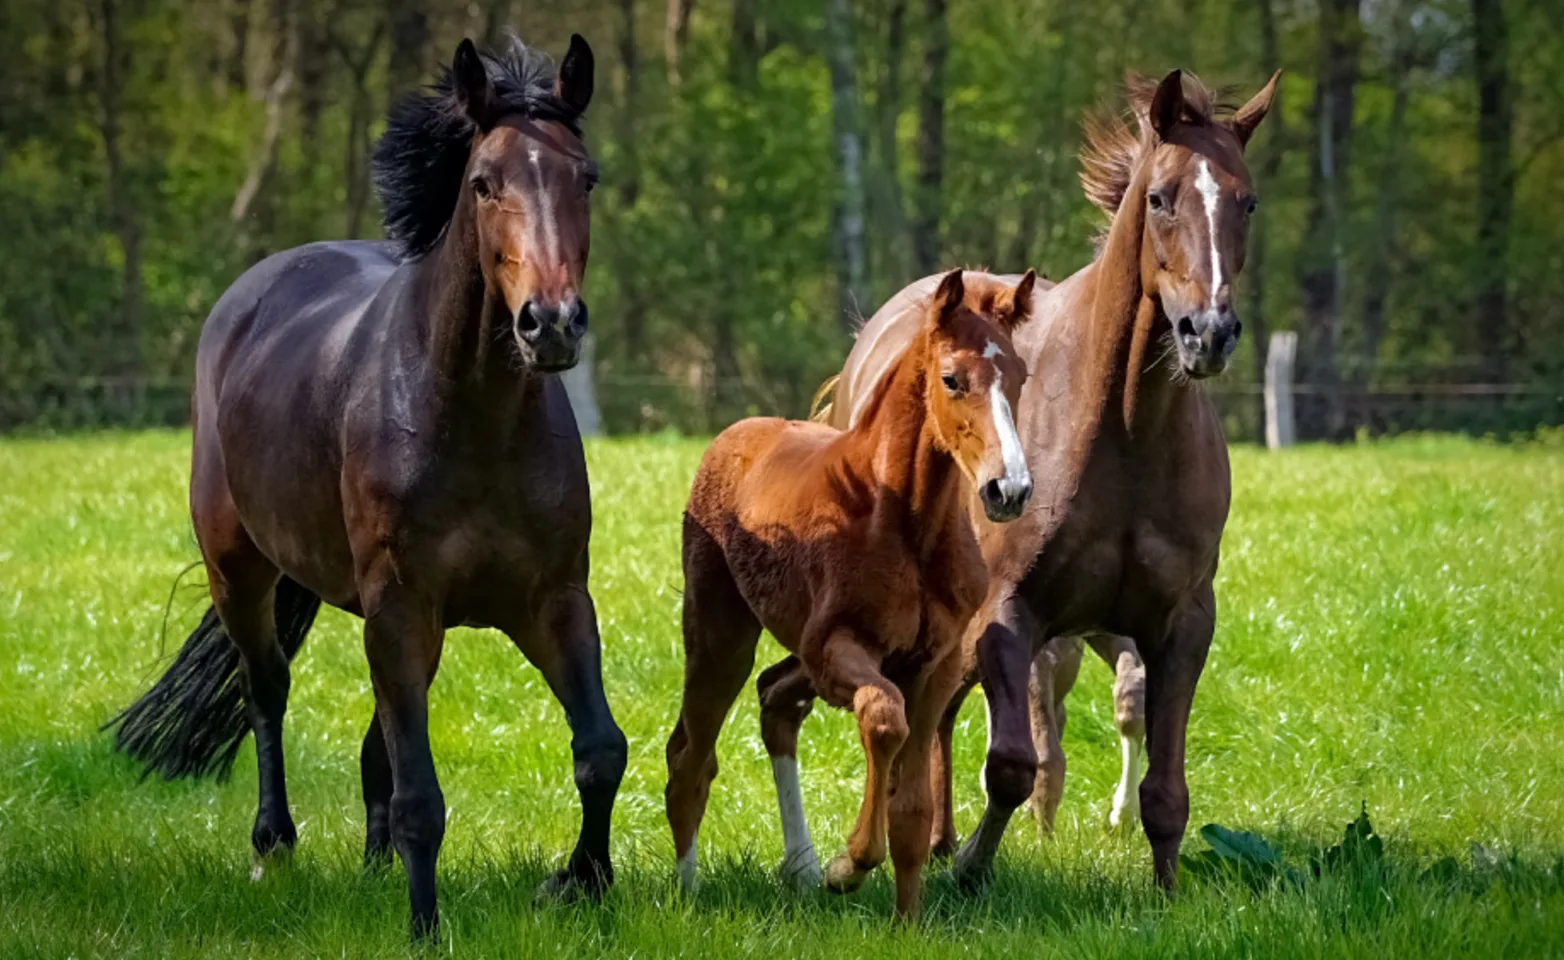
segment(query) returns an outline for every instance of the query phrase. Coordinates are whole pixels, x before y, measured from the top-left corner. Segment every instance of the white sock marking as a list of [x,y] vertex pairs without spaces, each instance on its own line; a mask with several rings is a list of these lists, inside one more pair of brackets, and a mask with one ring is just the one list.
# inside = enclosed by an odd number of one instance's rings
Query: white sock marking
[[678,874],[681,888],[687,892],[693,891],[696,885],[697,871],[698,830],[692,839],[690,847],[683,856],[679,858],[677,865]]
[[1140,755],[1143,745],[1141,740],[1121,735],[1121,750],[1122,760],[1121,779],[1114,796],[1109,817],[1110,825],[1115,828],[1131,823],[1139,814],[1138,794]]
[[1217,216],[1220,193],[1218,185],[1210,173],[1206,160],[1202,159],[1199,164],[1199,172],[1196,182],[1196,187],[1202,196],[1209,227],[1211,267],[1212,274],[1209,292],[1213,303],[1223,283],[1221,258],[1217,243]]
[[771,762],[784,841],[784,855],[781,871],[784,877],[796,880],[801,885],[817,885],[820,881],[820,866],[808,829],[802,799],[796,758],[784,756],[772,756]]

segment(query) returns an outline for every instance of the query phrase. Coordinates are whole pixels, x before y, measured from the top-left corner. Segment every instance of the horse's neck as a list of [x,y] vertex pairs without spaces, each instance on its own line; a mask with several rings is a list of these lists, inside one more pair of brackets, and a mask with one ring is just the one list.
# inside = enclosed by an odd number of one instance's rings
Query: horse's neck
[[883,504],[898,509],[897,524],[920,544],[920,560],[926,558],[950,531],[951,522],[964,516],[959,510],[962,476],[951,455],[937,446],[934,424],[927,410],[925,371],[921,368],[926,350],[925,338],[916,337],[893,369],[889,371],[882,388],[853,430],[859,435],[871,460],[870,469],[879,488],[890,493],[890,502]]
[[437,418],[461,421],[480,420],[502,424],[517,424],[525,406],[536,402],[541,395],[540,379],[514,361],[509,331],[496,330],[496,321],[504,315],[488,294],[480,263],[470,200],[463,196],[438,247],[411,267],[414,272],[410,288],[414,308],[406,312],[406,319],[415,329],[419,365],[430,381],[431,398]]

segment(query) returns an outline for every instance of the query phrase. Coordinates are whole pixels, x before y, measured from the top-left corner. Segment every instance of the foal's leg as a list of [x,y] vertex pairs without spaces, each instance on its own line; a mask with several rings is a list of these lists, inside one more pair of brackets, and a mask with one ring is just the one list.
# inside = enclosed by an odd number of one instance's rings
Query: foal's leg
[[1215,602],[1209,579],[1173,615],[1170,629],[1154,650],[1147,650],[1147,702],[1146,725],[1149,766],[1139,789],[1142,823],[1152,848],[1155,879],[1162,887],[1171,888],[1176,883],[1179,850],[1188,820],[1189,800],[1185,772],[1185,737],[1192,701],[1208,652],[1214,628]]
[[909,696],[907,739],[896,759],[888,829],[890,855],[895,868],[897,916],[909,921],[916,920],[921,907],[922,873],[929,856],[934,808],[930,761],[935,735],[951,696],[961,684],[964,672],[960,666],[959,651],[952,651]]
[[798,776],[797,745],[800,727],[811,710],[815,694],[812,682],[797,657],[791,655],[761,673],[758,683],[762,737],[771,761],[784,840],[784,856],[779,872],[784,879],[800,890],[819,886],[822,876],[818,858],[808,831]]
[[978,827],[956,854],[952,872],[958,884],[969,891],[985,884],[991,875],[993,861],[1012,814],[1030,796],[1035,784],[1037,760],[1031,736],[1027,699],[1029,665],[1040,633],[1034,616],[1023,599],[1012,597],[1001,604],[998,615],[977,640],[977,653],[988,707],[989,741],[983,776],[988,801]]
[[578,841],[566,867],[551,877],[538,892],[543,895],[573,896],[577,892],[595,896],[614,879],[609,850],[611,812],[626,765],[627,742],[611,714],[603,689],[599,636],[593,603],[584,585],[575,584],[560,590],[545,604],[540,631],[515,631],[511,636],[531,662],[537,666],[564,709],[571,728],[575,781],[582,806],[582,823]]
[[818,673],[820,695],[834,705],[852,705],[866,758],[866,780],[863,802],[855,825],[848,838],[846,854],[836,857],[826,868],[824,882],[834,892],[853,892],[886,857],[892,767],[909,734],[903,695],[900,690],[880,673],[878,662],[847,629],[838,629],[822,645]]
[[1136,644],[1130,637],[1101,633],[1089,639],[1092,647],[1115,672],[1114,694],[1115,722],[1121,741],[1121,777],[1113,798],[1108,822],[1111,830],[1128,829],[1139,821],[1139,767],[1145,744],[1145,716],[1146,672]]
[[1063,793],[1067,764],[1061,742],[1067,719],[1065,700],[1076,680],[1083,652],[1082,640],[1075,637],[1055,637],[1045,643],[1032,663],[1029,699],[1033,743],[1038,755],[1038,765],[1034,790],[1029,802],[1040,831],[1045,836],[1052,836],[1057,810]]
[[722,555],[713,543],[691,522],[686,520],[683,626],[686,664],[681,711],[665,750],[669,776],[665,792],[666,811],[672,832],[681,885],[687,890],[694,888],[697,866],[697,834],[718,767],[714,748],[728,712],[750,674],[761,627],[735,586]]
[[956,852],[958,840],[954,817],[953,778],[953,732],[962,704],[976,684],[967,681],[961,685],[951,699],[938,724],[930,761],[931,786],[935,804],[931,832],[931,856],[937,859],[947,859]]
[[389,864],[393,855],[390,820],[390,806],[393,793],[393,780],[390,760],[378,713],[372,715],[361,749],[361,783],[366,813],[366,841],[364,855],[364,867],[375,867]]
[[411,911],[411,927],[414,938],[433,936],[438,925],[435,866],[444,833],[446,808],[433,762],[428,733],[428,690],[436,672],[443,643],[443,631],[438,604],[415,595],[395,582],[391,569],[375,569],[373,586],[361,586],[361,602],[366,613],[365,644],[376,700],[377,713],[392,771],[393,791],[389,806],[391,840],[407,871]]

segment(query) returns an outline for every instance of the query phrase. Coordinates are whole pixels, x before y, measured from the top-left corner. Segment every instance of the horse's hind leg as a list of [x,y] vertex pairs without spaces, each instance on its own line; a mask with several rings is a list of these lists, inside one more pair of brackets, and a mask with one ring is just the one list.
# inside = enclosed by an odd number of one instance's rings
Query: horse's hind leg
[[1067,720],[1065,701],[1077,678],[1083,652],[1082,641],[1076,637],[1056,637],[1046,642],[1033,660],[1029,688],[1029,704],[1033,741],[1039,759],[1034,790],[1029,802],[1040,832],[1045,836],[1052,835],[1058,807],[1062,798],[1066,773],[1066,760],[1061,741]]
[[956,853],[958,836],[954,818],[953,773],[953,730],[964,701],[976,684],[969,681],[962,684],[951,698],[938,724],[930,761],[930,773],[935,805],[931,829],[931,856],[936,859],[947,859]]
[[259,876],[260,859],[277,850],[291,850],[298,836],[288,808],[283,751],[283,724],[290,684],[289,661],[277,640],[274,595],[280,572],[261,554],[240,524],[231,503],[202,504],[197,497],[196,526],[208,573],[210,591],[216,611],[242,658],[246,709],[255,740],[258,770],[258,808],[252,831],[252,846],[258,859],[256,869]]
[[1114,694],[1115,722],[1121,741],[1121,777],[1113,798],[1109,818],[1109,829],[1132,829],[1139,821],[1139,777],[1140,759],[1144,751],[1146,730],[1145,717],[1146,671],[1135,642],[1131,638],[1103,633],[1090,639],[1091,646],[1115,672]]
[[393,793],[392,769],[383,731],[377,713],[372,715],[361,749],[361,783],[366,813],[366,841],[364,855],[364,866],[369,867],[388,865],[393,856],[390,821],[390,805]]
[[565,867],[546,880],[538,894],[568,899],[580,894],[595,896],[614,880],[609,848],[612,809],[627,763],[627,742],[612,715],[604,693],[601,664],[601,645],[594,605],[584,584],[571,584],[559,590],[545,603],[538,630],[511,632],[512,639],[539,669],[566,713],[572,734],[571,745],[575,782],[582,807],[582,821],[577,843]]
[[719,770],[714,749],[722,726],[753,667],[754,653],[761,626],[737,589],[718,546],[693,522],[686,518],[684,552],[685,590],[683,601],[683,628],[686,664],[681,711],[665,750],[669,776],[665,792],[666,813],[671,827],[681,884],[688,890],[694,886],[697,866],[697,836],[709,795],[710,785]]
[[797,745],[800,727],[810,711],[815,695],[812,683],[797,656],[790,656],[762,672],[757,682],[762,737],[771,761],[784,839],[784,857],[779,871],[783,878],[800,889],[818,886],[822,877],[819,861],[808,831],[798,776]]

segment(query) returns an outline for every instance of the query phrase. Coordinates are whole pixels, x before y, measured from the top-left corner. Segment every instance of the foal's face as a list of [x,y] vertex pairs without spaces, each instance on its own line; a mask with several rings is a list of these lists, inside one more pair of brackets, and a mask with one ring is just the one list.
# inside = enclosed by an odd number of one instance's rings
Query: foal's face
[[966,296],[960,269],[945,276],[929,305],[928,406],[940,442],[977,490],[988,519],[1003,523],[1019,517],[1033,489],[1030,474],[1013,416],[1028,371],[1012,345],[1010,333],[1030,316],[1034,275],[1030,270],[1015,289],[989,299],[988,312],[976,312]]
[[[589,252],[590,230],[590,194],[597,178],[596,166],[579,137],[562,123],[512,114],[480,122],[464,185],[474,206],[481,268],[493,301],[503,305],[521,356],[527,364],[547,372],[566,370],[577,362],[588,319],[588,310],[580,295]],[[559,69],[554,93],[581,112],[592,93],[592,55],[584,40],[577,35]],[[456,65],[459,89],[469,89],[467,106],[493,95],[482,66],[465,66],[459,49]]]
[[1154,97],[1149,120],[1159,140],[1150,157],[1143,264],[1153,273],[1147,288],[1159,302],[1172,327],[1172,335],[1182,372],[1197,379],[1223,373],[1243,330],[1233,307],[1233,286],[1244,265],[1249,222],[1259,203],[1242,153],[1249,136],[1263,118],[1273,95],[1275,79],[1228,122],[1192,123],[1183,120],[1182,76],[1176,71],[1163,80]]

